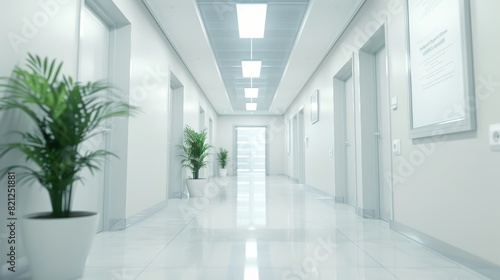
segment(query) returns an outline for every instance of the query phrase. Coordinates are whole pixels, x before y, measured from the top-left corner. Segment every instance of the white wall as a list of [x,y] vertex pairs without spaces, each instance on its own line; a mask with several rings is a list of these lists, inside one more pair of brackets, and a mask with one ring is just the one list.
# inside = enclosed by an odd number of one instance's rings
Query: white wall
[[283,175],[285,172],[285,164],[284,160],[285,156],[285,147],[284,142],[285,128],[283,118],[282,116],[219,116],[218,121],[218,126],[216,132],[218,142],[217,140],[216,152],[220,148],[228,149],[230,161],[228,164],[228,172],[231,172],[235,159],[234,148],[234,126],[268,126],[268,153],[267,157],[268,161],[268,171],[269,175]]
[[[495,14],[500,8],[500,2],[493,0],[471,1],[474,63],[477,102],[477,128],[475,132],[452,135],[421,141],[411,141],[408,136],[408,82],[406,67],[406,40],[404,0],[368,0],[302,92],[286,113],[286,118],[291,118],[304,105],[306,120],[306,134],[309,138],[309,146],[306,150],[306,183],[320,189],[332,193],[334,183],[333,162],[326,151],[333,146],[333,91],[332,78],[348,59],[354,56],[354,89],[356,93],[356,107],[359,108],[359,78],[357,70],[359,66],[358,50],[380,26],[385,23],[387,32],[388,73],[390,95],[398,97],[399,109],[392,112],[392,139],[401,139],[403,155],[393,157],[394,189],[394,221],[425,236],[433,238],[492,263],[500,265],[500,243],[498,239],[500,232],[500,216],[498,205],[500,173],[500,154],[490,151],[487,138],[488,124],[500,122],[499,105],[500,55],[496,48],[500,45],[499,36],[492,36],[491,26],[499,26],[500,20]],[[310,125],[309,95],[316,89],[320,89],[320,119],[318,123]],[[291,176],[292,156],[287,157],[287,174]],[[359,126],[360,113],[358,109],[357,135],[361,133]],[[358,183],[360,170],[360,157],[358,153]]]
[[[286,116],[292,124],[292,132],[293,130],[293,117],[303,108],[304,112],[305,132],[305,136],[308,140],[305,146],[305,183],[315,187],[325,192],[333,194],[334,179],[333,174],[333,159],[329,154],[329,149],[333,149],[333,96],[332,91],[333,75],[327,72],[319,72],[309,84],[304,87],[302,93],[291,106],[287,112]],[[311,96],[315,90],[319,90],[319,121],[311,125],[311,113],[310,104]],[[293,177],[293,165],[292,163],[294,150],[292,153],[286,155],[287,161],[287,175]]]
[[131,23],[132,31],[130,98],[131,103],[140,106],[142,113],[129,121],[129,129],[127,203],[127,217],[137,213],[165,200],[167,195],[167,144],[168,140],[167,127],[169,114],[168,110],[169,74],[171,70],[184,86],[184,123],[197,129],[199,120],[199,107],[203,106],[207,123],[210,116],[214,122],[216,128],[217,116],[212,107],[168,41],[164,37],[142,2],[127,0],[115,0],[117,5]]
[[[500,122],[499,106],[500,102],[500,70],[498,63],[500,56],[497,48],[500,44],[499,36],[492,36],[491,26],[498,26],[500,22],[496,11],[500,10],[500,2],[492,0],[471,1],[472,33],[477,111],[477,128],[476,132],[453,135],[446,135],[438,139],[412,143],[408,138],[407,122],[393,122],[393,138],[402,138],[403,156],[394,158],[394,183],[395,220],[401,223],[496,264],[500,266],[500,243],[497,238],[500,234],[500,222],[500,214],[498,200],[500,196],[499,179],[500,153],[491,151],[488,144],[488,125]],[[407,104],[407,91],[393,85],[392,93],[400,99],[400,104]],[[393,119],[407,119],[407,108],[393,113]],[[399,72],[395,65],[391,65],[390,73]],[[398,44],[395,37],[393,45]]]
[[[167,194],[167,139],[169,72],[173,72],[184,86],[185,93],[184,108],[184,117],[185,123],[197,128],[199,119],[198,115],[200,106],[204,107],[206,118],[214,121],[214,131],[217,127],[217,116],[212,107],[170,44],[161,32],[141,1],[129,0],[116,0],[115,3],[130,22],[131,36],[130,80],[120,84],[130,84],[130,88],[124,88],[129,94],[131,103],[140,107],[142,112],[128,122],[128,155],[125,156],[127,173],[118,175],[127,179],[122,187],[126,189],[126,202],[125,217],[129,217],[158,203],[166,200]],[[41,1],[22,0],[18,1],[0,1],[0,35],[3,39],[0,45],[1,76],[9,75],[16,64],[24,64],[27,52],[64,61],[63,73],[76,77],[78,67],[79,18],[82,1],[54,0]],[[51,210],[47,192],[38,187],[19,186],[17,200],[17,213],[18,217],[28,213]],[[0,113],[0,144],[15,140],[12,134],[5,134],[10,130],[23,128],[29,125],[29,121],[21,119],[15,114]],[[0,167],[23,162],[21,158],[14,155],[2,159]],[[2,226],[0,230],[0,250],[5,253],[6,227]],[[6,180],[2,177],[0,183],[1,198],[6,198]],[[0,210],[0,220],[5,220],[6,211]],[[6,201],[0,200],[1,209],[6,209]],[[23,256],[20,249],[18,257]]]
[[[57,1],[35,2],[26,0],[12,2],[0,1],[0,17],[3,21],[0,25],[0,33],[3,38],[0,48],[0,59],[2,63],[0,70],[0,76],[9,76],[16,65],[24,66],[27,53],[50,57],[64,63],[62,71],[66,74],[75,77],[77,72],[78,54],[78,41],[80,1]],[[23,195],[18,195],[19,202],[18,215],[45,210],[50,207],[48,196],[43,189],[35,187],[31,189],[22,188],[18,190]],[[16,114],[10,114],[0,113],[0,143],[5,143],[13,141],[14,137],[11,131],[18,130],[30,125],[31,121],[21,118]],[[13,164],[22,163],[22,159],[18,157],[3,158],[0,164],[0,169]],[[30,196],[37,197],[26,201]],[[2,183],[0,190],[5,190]],[[0,211],[0,216],[4,214],[5,211]]]
[[[78,13],[80,5],[78,1],[52,1],[54,5],[46,6],[27,0],[12,2],[0,1],[0,13],[2,20],[0,27],[0,34],[4,39],[0,45],[0,54],[2,65],[0,69],[0,76],[9,76],[15,65],[24,65],[28,53],[37,54],[43,57],[48,56],[64,62],[63,70],[65,74],[76,76],[77,65],[78,21],[74,19]],[[10,118],[9,114],[0,113],[1,132],[0,137],[2,144],[13,138],[9,131],[19,129],[30,124],[28,120]],[[19,215],[42,209],[49,205],[47,199],[38,199],[23,205],[22,197],[18,197],[21,206],[18,210]],[[0,164],[0,168],[13,164],[21,162],[19,158],[3,158]],[[62,36],[65,40],[59,40]],[[3,185],[0,189],[4,190]]]
[[[19,1],[0,1],[0,35],[3,39],[0,44],[0,60],[2,64],[0,68],[0,76],[9,76],[15,65],[24,65],[28,52],[42,56],[47,56],[64,62],[63,70],[65,74],[76,76],[78,57],[77,55],[80,1],[50,1],[42,2],[26,0]],[[27,213],[50,210],[50,205],[47,192],[37,185],[32,186],[17,184],[16,190],[16,217],[20,218]],[[10,131],[19,130],[32,125],[31,121],[15,113],[0,113],[0,144],[18,140]],[[7,209],[7,182],[6,178],[0,178],[0,221],[6,221]],[[23,160],[20,155],[13,154],[0,160],[0,170],[9,165],[22,164]],[[18,222],[16,230],[16,257],[19,262],[24,256]],[[7,228],[3,223],[0,227],[0,252],[7,252]],[[0,277],[3,273],[7,273],[6,268],[6,254],[1,254],[0,259]]]

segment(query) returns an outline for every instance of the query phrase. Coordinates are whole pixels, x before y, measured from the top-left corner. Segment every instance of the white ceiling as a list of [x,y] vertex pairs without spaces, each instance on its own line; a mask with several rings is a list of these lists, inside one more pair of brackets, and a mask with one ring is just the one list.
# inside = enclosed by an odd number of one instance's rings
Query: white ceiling
[[[263,114],[280,115],[284,113],[315,71],[361,6],[365,0],[275,0],[261,1],[185,0],[143,0],[160,27],[168,38],[219,115],[250,114]],[[266,34],[264,39],[252,39],[254,59],[262,59],[263,69],[262,78],[253,79],[254,88],[257,84],[260,89],[259,98],[252,100],[258,104],[258,110],[251,112],[244,110],[244,104],[251,100],[243,98],[243,88],[250,85],[249,79],[240,77],[241,69],[239,61],[249,58],[250,48],[250,39],[238,39],[235,3],[251,3],[268,3]]]

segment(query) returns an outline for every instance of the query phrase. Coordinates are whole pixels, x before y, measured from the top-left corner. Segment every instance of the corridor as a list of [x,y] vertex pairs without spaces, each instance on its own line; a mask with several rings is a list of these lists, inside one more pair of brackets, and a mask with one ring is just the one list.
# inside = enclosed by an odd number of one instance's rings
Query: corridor
[[252,280],[283,279],[316,279],[341,280],[370,279],[461,280],[486,279],[474,272],[433,252],[417,243],[390,229],[388,223],[378,220],[363,219],[355,214],[353,208],[344,204],[334,204],[332,198],[307,187],[295,183],[284,177],[266,177],[259,175],[243,177],[231,177],[214,180],[207,186],[206,198],[170,199],[167,206],[152,216],[122,231],[103,232],[96,235],[83,279],[93,280],[210,279]]

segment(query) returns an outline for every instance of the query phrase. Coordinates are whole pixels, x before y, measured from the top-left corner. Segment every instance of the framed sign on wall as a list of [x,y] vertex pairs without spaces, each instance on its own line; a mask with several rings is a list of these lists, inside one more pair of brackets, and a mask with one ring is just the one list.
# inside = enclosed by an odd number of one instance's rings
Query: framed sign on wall
[[319,99],[318,94],[319,96],[319,90],[315,90],[311,96],[311,123],[313,124],[319,121]]
[[407,4],[408,46],[408,70],[410,85],[409,106],[410,138],[419,138],[445,134],[475,130],[476,123],[475,116],[475,105],[471,38],[470,9],[469,0],[456,0],[452,1],[434,0],[408,0]]

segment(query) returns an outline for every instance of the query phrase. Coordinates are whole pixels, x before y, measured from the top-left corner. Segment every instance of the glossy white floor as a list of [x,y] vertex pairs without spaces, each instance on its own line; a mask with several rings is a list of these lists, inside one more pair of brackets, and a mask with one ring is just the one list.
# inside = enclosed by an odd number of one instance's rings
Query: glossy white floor
[[486,279],[479,275],[391,230],[385,221],[364,219],[354,214],[354,208],[341,204],[334,204],[332,199],[281,177],[255,177],[231,177],[211,185],[205,198],[178,199],[170,200],[168,206],[151,217],[123,231],[101,233],[96,235],[83,279],[123,280],[132,279],[148,280],[163,279],[240,279],[244,280],[289,279],[326,279],[330,280],[379,279],[457,280]]

